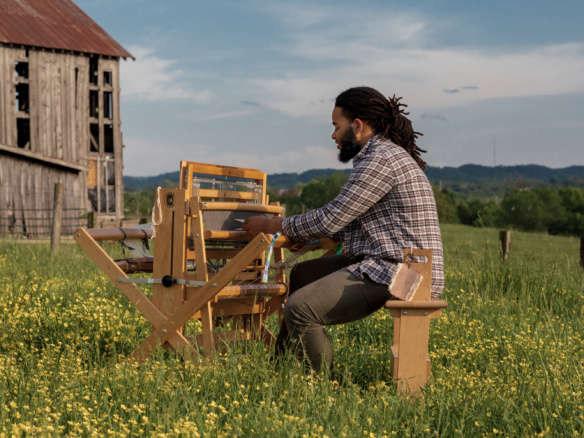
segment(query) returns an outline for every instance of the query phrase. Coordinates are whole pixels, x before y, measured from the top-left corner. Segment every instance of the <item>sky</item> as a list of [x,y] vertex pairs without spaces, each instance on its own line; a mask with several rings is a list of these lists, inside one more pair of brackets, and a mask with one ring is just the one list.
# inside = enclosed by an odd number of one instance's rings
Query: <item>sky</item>
[[546,1],[476,1],[472,0],[382,1],[215,0],[211,1],[181,0],[75,0],[80,7],[137,58],[121,62],[121,106],[125,175],[148,176],[177,170],[180,159],[255,168],[271,173],[300,172],[308,169],[349,167],[337,161],[337,149],[330,137],[332,132],[331,113],[336,95],[351,86],[369,85],[389,96],[397,93],[407,105],[415,130],[424,133],[417,143],[428,151],[423,158],[432,166],[539,164],[556,168],[584,164],[584,2],[580,0]]

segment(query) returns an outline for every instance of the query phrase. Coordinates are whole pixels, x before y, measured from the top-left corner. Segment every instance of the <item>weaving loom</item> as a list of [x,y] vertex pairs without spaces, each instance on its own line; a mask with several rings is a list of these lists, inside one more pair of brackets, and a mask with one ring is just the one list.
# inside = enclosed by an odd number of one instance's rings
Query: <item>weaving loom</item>
[[[145,360],[159,344],[174,349],[185,358],[192,359],[198,357],[201,345],[205,355],[212,356],[218,345],[237,340],[257,339],[268,343],[273,341],[274,336],[265,326],[266,317],[281,310],[287,289],[283,248],[292,243],[283,236],[277,238],[261,233],[251,240],[241,226],[246,217],[253,215],[283,215],[283,208],[276,204],[269,204],[266,192],[266,174],[256,170],[181,161],[180,184],[179,189],[157,189],[152,227],[144,226],[119,229],[78,229],[74,237],[81,247],[149,321],[153,327],[151,335],[134,351],[133,356],[138,362]],[[130,251],[140,251],[140,257],[114,261],[97,242],[101,240],[118,240]],[[202,333],[192,340],[185,335],[184,326],[193,317],[202,322]],[[265,252],[272,245],[274,262],[272,271],[266,282],[261,281],[267,262]],[[336,243],[324,239],[305,247],[312,250],[323,245],[334,250]],[[142,251],[147,247],[147,237],[154,236],[154,256],[150,257]],[[139,284],[152,284],[152,295],[151,299],[139,288]],[[138,272],[152,272],[152,276],[137,278],[126,275]],[[222,330],[214,330],[220,325]]]

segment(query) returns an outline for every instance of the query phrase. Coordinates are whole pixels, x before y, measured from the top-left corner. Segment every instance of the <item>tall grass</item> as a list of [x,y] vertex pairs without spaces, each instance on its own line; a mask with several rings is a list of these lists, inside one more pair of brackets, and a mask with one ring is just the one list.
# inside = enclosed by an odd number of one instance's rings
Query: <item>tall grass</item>
[[576,239],[513,232],[511,258],[505,264],[498,256],[497,231],[455,226],[443,226],[447,286],[443,296],[450,302],[442,317],[432,323],[430,343],[433,375],[422,399],[409,401],[398,396],[391,384],[389,354],[393,322],[383,310],[362,321],[330,328],[339,382],[305,373],[292,358],[279,365],[270,362],[270,351],[259,343],[242,343],[215,358],[197,365],[183,362],[171,352],[159,351],[144,366],[135,367],[125,359],[150,330],[149,325],[113,286],[74,245],[64,245],[59,255],[51,260],[47,246],[0,243],[0,436],[93,436],[332,436],[582,436],[584,432],[584,285]]

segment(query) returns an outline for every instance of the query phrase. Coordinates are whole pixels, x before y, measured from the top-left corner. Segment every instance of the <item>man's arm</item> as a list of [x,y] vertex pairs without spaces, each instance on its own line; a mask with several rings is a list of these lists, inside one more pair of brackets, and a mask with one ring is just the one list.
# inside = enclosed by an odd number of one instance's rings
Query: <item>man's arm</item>
[[257,216],[251,216],[246,219],[241,228],[249,233],[248,234],[252,237],[256,235],[260,232],[271,234],[275,234],[282,231],[282,217],[269,217],[261,215]]
[[306,240],[317,237],[329,237],[342,230],[353,221],[365,213],[391,190],[395,183],[395,175],[391,163],[383,156],[379,154],[370,154],[357,162],[348,180],[337,197],[329,203],[322,207],[302,214],[283,219],[281,225],[283,233],[293,240]]

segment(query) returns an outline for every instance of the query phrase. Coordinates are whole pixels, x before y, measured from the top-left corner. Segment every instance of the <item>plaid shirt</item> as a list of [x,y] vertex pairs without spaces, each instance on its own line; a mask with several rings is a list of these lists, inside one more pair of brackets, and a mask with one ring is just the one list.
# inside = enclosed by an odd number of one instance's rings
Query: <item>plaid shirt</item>
[[369,140],[353,160],[353,169],[348,180],[336,198],[323,207],[284,219],[282,223],[283,233],[293,240],[305,241],[317,237],[330,237],[343,242],[343,253],[349,256],[364,256],[363,261],[346,267],[352,274],[360,278],[366,276],[373,281],[382,284],[389,284],[397,268],[397,264],[403,260],[403,249],[409,247],[433,250],[432,282],[431,293],[433,299],[438,299],[444,287],[442,244],[436,207],[432,189],[427,177],[412,157],[401,147],[379,136],[375,136]]

